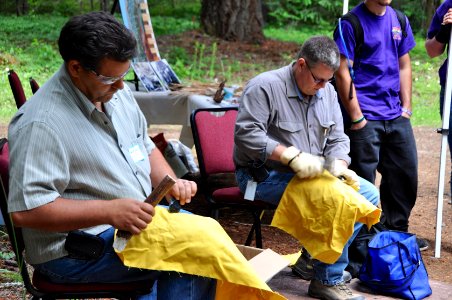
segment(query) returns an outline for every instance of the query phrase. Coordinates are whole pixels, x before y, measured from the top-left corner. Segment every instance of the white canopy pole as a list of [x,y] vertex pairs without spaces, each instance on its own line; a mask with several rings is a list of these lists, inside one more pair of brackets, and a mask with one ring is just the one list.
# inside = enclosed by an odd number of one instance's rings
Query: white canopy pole
[[[446,163],[446,154],[448,147],[448,141],[449,125],[450,113],[452,90],[452,64],[449,62],[452,57],[452,47],[448,47],[448,56],[447,75],[445,95],[443,106],[442,127],[439,131],[442,135],[441,145],[440,166],[439,175],[438,190],[437,213],[436,227],[435,246],[435,257],[440,259],[441,243],[442,219],[443,207],[444,183]],[[449,45],[452,45],[452,35],[451,33],[449,41]]]
[[343,15],[345,15],[348,11],[349,2],[348,0],[344,0],[343,5]]

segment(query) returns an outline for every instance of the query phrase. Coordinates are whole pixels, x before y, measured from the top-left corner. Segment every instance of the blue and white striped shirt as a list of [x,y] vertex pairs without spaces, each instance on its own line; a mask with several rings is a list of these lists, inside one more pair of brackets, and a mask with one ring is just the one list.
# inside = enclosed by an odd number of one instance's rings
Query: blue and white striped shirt
[[[39,89],[37,93],[24,104],[13,118],[9,126],[8,135],[10,146],[10,171],[9,208],[10,212],[29,210],[46,204],[60,197],[72,199],[112,199],[125,197],[144,200],[151,191],[149,154],[155,146],[148,136],[146,121],[131,92],[127,86],[115,93],[111,100],[104,104],[105,112],[98,111],[81,91],[75,87],[63,65],[57,73]],[[23,228],[28,262],[34,264],[41,263],[67,255],[64,246],[66,232],[52,232]],[[89,233],[97,234],[107,229],[111,225],[102,225],[84,229]],[[134,157],[130,153],[136,153],[138,148],[142,154]]]

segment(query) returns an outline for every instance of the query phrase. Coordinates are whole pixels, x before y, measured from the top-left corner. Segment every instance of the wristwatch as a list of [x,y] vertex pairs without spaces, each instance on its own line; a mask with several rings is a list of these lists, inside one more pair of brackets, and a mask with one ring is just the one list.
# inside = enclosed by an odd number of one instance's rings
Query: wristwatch
[[407,108],[402,107],[402,112],[403,112],[407,113],[411,118],[412,115],[412,111],[407,109]]

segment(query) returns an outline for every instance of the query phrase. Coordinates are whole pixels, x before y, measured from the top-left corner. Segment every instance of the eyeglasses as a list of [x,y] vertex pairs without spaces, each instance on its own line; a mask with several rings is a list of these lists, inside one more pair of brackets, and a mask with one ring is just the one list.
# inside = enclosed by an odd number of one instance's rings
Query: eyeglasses
[[318,79],[313,73],[306,60],[306,65],[311,74],[312,77],[315,83],[316,84],[320,84],[327,83],[332,81],[333,77],[329,79],[325,80],[326,79]]
[[119,76],[112,77],[108,76],[105,76],[96,72],[95,70],[88,70],[91,72],[95,75],[98,81],[106,85],[108,85],[112,84],[125,77],[129,71],[131,67],[130,65],[126,72]]

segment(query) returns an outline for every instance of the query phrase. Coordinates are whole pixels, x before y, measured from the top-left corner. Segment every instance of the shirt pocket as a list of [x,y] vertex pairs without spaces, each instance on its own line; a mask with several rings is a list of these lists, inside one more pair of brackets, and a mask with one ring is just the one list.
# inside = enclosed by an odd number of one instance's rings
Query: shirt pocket
[[336,125],[337,124],[333,121],[322,121],[324,122],[320,122],[319,131],[319,135],[321,142],[321,149],[324,150],[327,142],[333,131]]
[[279,129],[292,133],[295,133],[300,131],[303,129],[303,125],[301,122],[285,121],[279,121],[278,124]]

